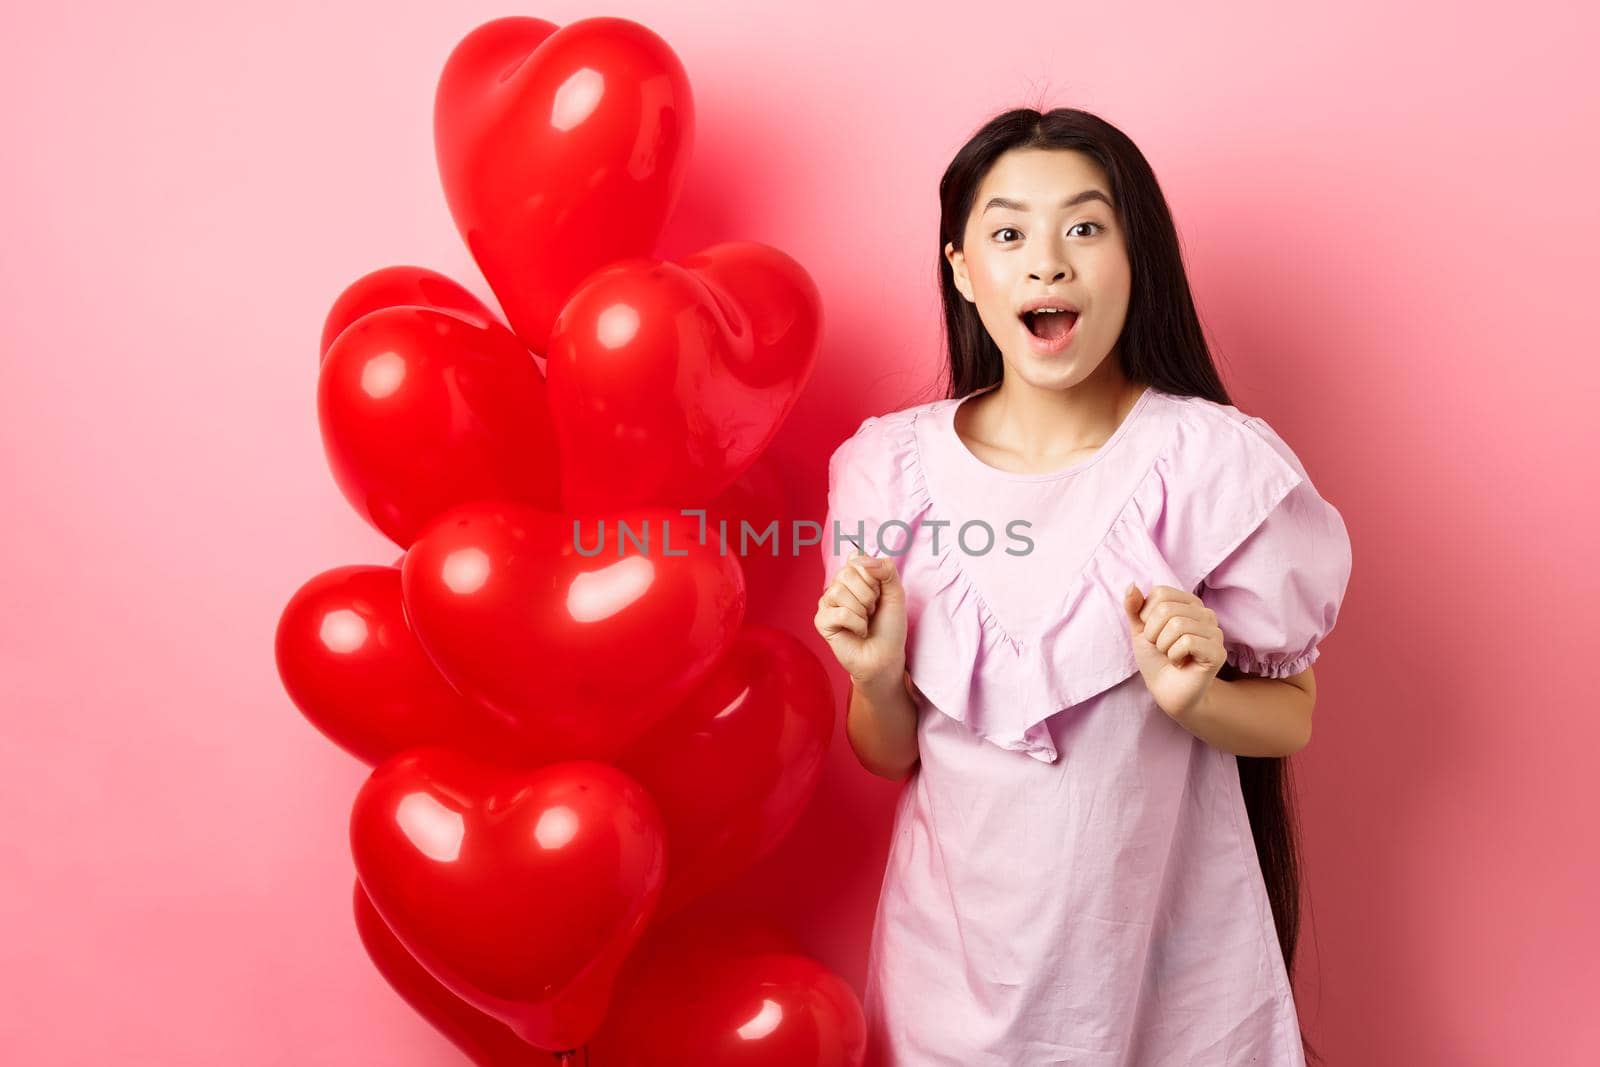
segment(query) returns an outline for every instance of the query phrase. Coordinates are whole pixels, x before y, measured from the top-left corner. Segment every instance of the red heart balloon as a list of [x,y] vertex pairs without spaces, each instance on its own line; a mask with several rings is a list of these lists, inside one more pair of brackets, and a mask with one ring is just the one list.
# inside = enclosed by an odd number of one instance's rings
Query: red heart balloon
[[619,758],[616,765],[645,786],[663,813],[672,861],[659,913],[665,916],[747,868],[782,840],[811,798],[821,774],[834,723],[833,690],[826,670],[810,649],[788,633],[766,626],[748,625],[709,675],[684,702]]
[[425,969],[458,996],[509,1026],[521,1039],[550,1052],[574,1049],[588,1041],[605,1015],[614,979],[654,912],[666,875],[666,846],[659,812],[644,789],[613,766],[580,760],[511,774],[445,749],[423,747],[395,757],[376,768],[357,794],[351,817],[351,846],[359,881],[387,926]]
[[[388,928],[357,880],[353,902],[358,933],[372,961],[391,986],[423,1017],[483,1067],[524,1067],[553,1063],[549,1054],[522,1041],[509,1027],[458,997],[423,968]],[[691,908],[670,920],[652,919],[643,937],[628,958],[614,985],[613,1004],[632,980],[662,975],[668,969],[694,971],[737,955],[799,952],[794,940],[762,914],[748,910],[732,910],[720,904],[713,910]]]
[[559,470],[543,377],[527,352],[511,333],[497,323],[479,324],[448,311],[408,306],[370,311],[338,334],[321,367],[318,389],[319,416],[327,460],[343,493],[361,515],[402,547],[408,546],[427,522],[451,506],[481,497],[497,497],[542,506],[557,506]]
[[422,306],[451,311],[480,325],[486,325],[495,321],[494,315],[469,291],[445,275],[417,266],[401,265],[381,268],[362,276],[345,289],[335,301],[325,319],[319,351],[319,360],[324,357],[338,334],[353,322],[371,311],[394,306]]
[[655,509],[582,519],[499,501],[479,501],[441,515],[408,550],[401,571],[406,617],[429,655],[459,692],[521,721],[551,758],[609,758],[677,704],[729,648],[744,617],[747,596],[737,558],[695,540],[697,523]]
[[293,595],[280,616],[274,643],[279,675],[292,701],[316,728],[355,757],[371,765],[419,744],[454,748],[481,758],[532,767],[545,760],[518,730],[516,721],[467,699],[450,686],[428,658],[403,617],[400,570],[396,567],[353,565],[330,569],[310,579]]
[[777,432],[814,368],[822,321],[820,294],[804,268],[780,250],[753,242],[721,243],[676,263],[634,259],[617,262],[591,275],[567,302],[551,333],[546,365],[552,410],[561,444],[564,507],[575,510],[649,504],[694,508],[714,497],[751,465]]
[[522,1040],[503,1023],[462,1000],[428,973],[398,940],[379,915],[357,879],[354,885],[353,906],[358,935],[378,971],[409,1005],[481,1067],[547,1067],[553,1062],[548,1052],[537,1049]]
[[618,986],[611,1013],[591,1046],[595,1063],[611,1067],[658,1067],[669,1063],[704,1067],[861,1067],[866,1052],[866,1025],[860,1002],[847,984],[813,959],[795,953],[729,954],[719,959],[699,958],[690,967],[664,958],[656,966],[630,967],[628,980]]
[[679,58],[661,37],[638,23],[615,17],[586,18],[559,29],[541,19],[512,17],[493,20],[472,31],[453,50],[440,77],[435,98],[434,135],[441,180],[452,217],[503,308],[511,327],[529,348],[544,353],[550,327],[572,290],[593,270],[616,259],[650,253],[681,192],[694,131],[694,111],[688,78]]
[[800,953],[800,946],[788,932],[764,912],[750,906],[719,901],[701,901],[669,917],[660,912],[659,906],[643,939],[630,956],[618,979],[615,996],[635,980],[679,968],[694,970],[734,957],[770,953]]

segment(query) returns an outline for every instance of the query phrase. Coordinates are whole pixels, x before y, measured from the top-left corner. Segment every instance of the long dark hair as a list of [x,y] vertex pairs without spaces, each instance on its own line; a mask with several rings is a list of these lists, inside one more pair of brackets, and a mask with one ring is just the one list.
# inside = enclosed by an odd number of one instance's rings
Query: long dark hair
[[[1013,148],[1076,150],[1097,162],[1108,176],[1131,267],[1131,288],[1125,324],[1116,346],[1116,357],[1127,380],[1172,394],[1199,396],[1224,404],[1232,403],[1215,368],[1193,301],[1173,220],[1152,168],[1135,144],[1121,131],[1093,114],[1064,107],[1045,112],[1021,107],[1001,113],[983,125],[957,153],[941,179],[938,267],[948,346],[947,398],[958,398],[1001,381],[1004,367],[1002,356],[974,307],[957,289],[944,250],[946,242],[961,250],[967,220],[983,178],[1001,154]],[[1300,860],[1290,767],[1285,757],[1237,757],[1241,788],[1285,966],[1292,979],[1299,929]],[[1218,677],[1237,678],[1241,673],[1226,665]],[[1322,1061],[1305,1039],[1307,1058]]]

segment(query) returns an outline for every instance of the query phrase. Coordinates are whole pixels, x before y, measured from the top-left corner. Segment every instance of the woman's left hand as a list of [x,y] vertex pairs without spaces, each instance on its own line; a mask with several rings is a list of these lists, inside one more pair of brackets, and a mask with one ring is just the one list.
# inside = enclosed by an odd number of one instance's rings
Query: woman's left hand
[[1206,607],[1198,596],[1170,586],[1155,585],[1147,598],[1136,584],[1128,586],[1124,602],[1136,663],[1155,702],[1175,720],[1183,716],[1200,703],[1226,660],[1223,637],[1215,613]]

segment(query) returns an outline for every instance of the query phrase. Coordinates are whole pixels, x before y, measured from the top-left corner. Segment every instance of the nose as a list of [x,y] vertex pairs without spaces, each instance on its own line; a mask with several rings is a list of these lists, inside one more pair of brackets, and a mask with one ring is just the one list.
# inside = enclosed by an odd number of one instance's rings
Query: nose
[[1051,246],[1040,250],[1039,259],[1029,274],[1030,278],[1043,280],[1047,285],[1068,276],[1068,264],[1066,258],[1055,247]]

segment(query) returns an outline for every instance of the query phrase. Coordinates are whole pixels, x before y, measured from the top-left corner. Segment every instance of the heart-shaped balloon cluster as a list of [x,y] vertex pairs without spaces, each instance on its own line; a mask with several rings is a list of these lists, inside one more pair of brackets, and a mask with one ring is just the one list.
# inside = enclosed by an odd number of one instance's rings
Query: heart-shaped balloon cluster
[[[761,458],[810,378],[821,334],[820,296],[805,269],[777,248],[729,240],[672,262],[649,258],[681,191],[695,124],[686,71],[664,40],[639,23],[604,16],[564,25],[514,16],[480,25],[453,49],[436,87],[434,138],[446,203],[504,318],[456,281],[423,267],[389,266],[360,277],[333,300],[321,335],[316,410],[333,479],[359,515],[405,551],[393,565],[339,565],[306,581],[282,610],[275,639],[278,671],[291,700],[320,732],[373,768],[350,813],[356,924],[373,962],[400,994],[479,1064],[531,1064],[603,1048],[610,1064],[859,1064],[865,1047],[860,1007],[848,987],[775,934],[736,930],[725,908],[693,909],[786,836],[814,792],[835,721],[830,684],[818,658],[789,633],[745,621],[754,586],[782,574],[774,558],[749,569],[714,530],[747,520],[760,531],[784,514],[780,480]],[[754,1009],[771,1016],[757,1040],[747,1026]]]

